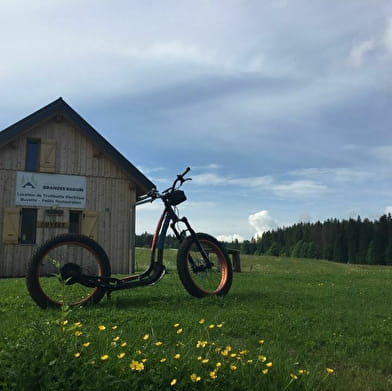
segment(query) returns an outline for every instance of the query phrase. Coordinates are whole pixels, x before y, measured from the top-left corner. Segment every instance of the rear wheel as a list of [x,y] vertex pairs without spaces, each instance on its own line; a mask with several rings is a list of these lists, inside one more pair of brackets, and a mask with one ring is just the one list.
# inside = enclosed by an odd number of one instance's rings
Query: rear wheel
[[[200,245],[203,250],[200,249],[196,240],[189,236],[182,242],[177,255],[177,268],[180,279],[186,290],[192,295],[199,298],[210,295],[215,295],[222,296],[227,294],[231,287],[233,275],[232,266],[229,258],[222,246],[215,238],[207,234],[201,233],[197,233],[197,238]],[[207,255],[208,261],[204,260]]]
[[54,307],[59,307],[65,304],[71,306],[91,304],[97,303],[105,294],[105,289],[99,287],[83,285],[77,282],[80,276],[110,277],[111,272],[109,260],[105,252],[97,242],[85,236],[73,234],[66,234],[55,237],[43,244],[34,254],[30,262],[27,273],[27,287],[31,296],[38,305],[43,308]]

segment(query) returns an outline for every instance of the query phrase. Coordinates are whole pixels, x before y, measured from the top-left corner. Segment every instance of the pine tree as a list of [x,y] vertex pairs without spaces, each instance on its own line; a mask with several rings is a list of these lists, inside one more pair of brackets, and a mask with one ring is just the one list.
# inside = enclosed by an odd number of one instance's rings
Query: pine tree
[[347,244],[346,239],[344,233],[344,231],[339,226],[339,231],[336,236],[335,239],[333,250],[333,260],[337,262],[347,262]]
[[366,263],[369,264],[376,264],[374,263],[375,259],[375,254],[374,241],[372,240],[369,244],[366,257]]

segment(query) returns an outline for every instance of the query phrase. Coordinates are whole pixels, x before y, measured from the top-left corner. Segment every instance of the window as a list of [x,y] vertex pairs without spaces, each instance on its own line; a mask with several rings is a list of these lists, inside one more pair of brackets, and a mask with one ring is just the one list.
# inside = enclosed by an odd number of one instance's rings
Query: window
[[26,158],[26,171],[38,171],[39,167],[39,160],[40,144],[40,140],[33,139],[29,139],[28,141],[27,139]]
[[78,234],[81,233],[81,223],[82,213],[79,211],[70,211],[69,214],[69,233],[74,233]]
[[21,219],[20,244],[35,244],[36,240],[37,215],[37,209],[29,208],[23,208],[21,212]]

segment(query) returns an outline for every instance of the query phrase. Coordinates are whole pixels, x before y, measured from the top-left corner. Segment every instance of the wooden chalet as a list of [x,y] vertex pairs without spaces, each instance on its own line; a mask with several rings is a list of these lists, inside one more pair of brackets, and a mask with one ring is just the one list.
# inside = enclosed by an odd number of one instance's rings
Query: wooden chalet
[[123,273],[134,272],[135,203],[137,196],[145,193],[154,187],[153,183],[148,179],[61,98],[60,98],[0,132],[0,232],[2,236],[0,244],[0,277],[13,277],[25,275],[27,264],[35,248],[49,238],[62,233],[81,233],[98,241],[107,253],[111,262],[113,273]]

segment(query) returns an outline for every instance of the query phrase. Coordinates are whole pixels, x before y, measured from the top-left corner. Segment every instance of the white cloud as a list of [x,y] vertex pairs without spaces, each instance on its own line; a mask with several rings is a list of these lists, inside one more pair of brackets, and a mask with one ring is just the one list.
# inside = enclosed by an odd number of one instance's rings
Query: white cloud
[[385,209],[385,214],[392,214],[392,206],[387,206]]
[[267,210],[262,210],[254,214],[249,215],[248,220],[249,224],[256,230],[254,237],[261,237],[264,232],[277,228],[277,223],[272,219]]
[[155,61],[159,60],[165,63],[175,61],[187,62],[203,64],[214,64],[216,60],[215,54],[199,47],[199,46],[192,44],[187,44],[180,41],[169,41],[167,42],[160,42],[147,47],[134,47],[129,48],[128,53],[131,57],[139,58],[140,57]]
[[273,181],[272,177],[268,176],[257,176],[259,177],[254,177],[240,178],[230,179],[228,182],[229,184],[245,186],[246,187],[258,187],[265,188],[272,185]]
[[214,173],[207,173],[203,174],[200,174],[193,177],[194,183],[201,185],[229,185],[240,186],[246,188],[257,188],[268,191],[268,190],[281,197],[303,197],[319,195],[328,191],[328,187],[325,185],[312,180],[296,180],[283,183],[276,181],[270,176],[262,176],[239,178],[220,176]]
[[389,21],[387,28],[384,35],[384,43],[387,51],[392,55],[392,18],[390,18]]
[[360,68],[369,58],[373,53],[374,55],[377,50],[385,52],[392,56],[392,17],[387,21],[387,26],[383,34],[371,39],[364,40],[355,44],[352,48],[349,55],[348,60],[350,65],[356,68]]
[[221,184],[230,185],[238,185],[246,187],[264,187],[269,186],[272,182],[272,178],[269,176],[249,177],[243,178],[235,178],[223,176],[220,176],[214,173],[206,173],[192,176],[194,183],[201,185],[223,185]]
[[211,163],[209,164],[196,166],[192,165],[192,170],[196,170],[209,169],[213,170],[214,169],[218,169],[222,168],[222,166],[221,164]]
[[309,168],[293,171],[292,170],[291,174],[308,178],[316,179],[325,181],[330,182],[361,182],[370,179],[373,175],[372,173],[356,168],[339,167],[337,168]]
[[350,53],[349,58],[349,63],[353,66],[357,68],[361,67],[363,64],[366,58],[377,46],[377,42],[372,39],[368,39],[370,40],[363,41],[353,47]]
[[233,234],[231,235],[218,235],[217,238],[219,241],[226,242],[233,242],[236,240],[239,242],[243,242],[244,240],[244,239],[241,235],[237,234]]
[[389,164],[392,163],[392,145],[385,145],[383,146],[377,147],[371,150],[372,156],[373,154],[376,158]]
[[293,181],[288,183],[276,184],[272,187],[275,194],[279,195],[281,197],[294,197],[315,196],[328,191],[328,186],[324,185],[311,180],[299,180]]
[[229,179],[215,174],[213,173],[205,173],[203,174],[193,175],[192,178],[193,183],[201,185],[217,185],[226,184],[228,180]]

